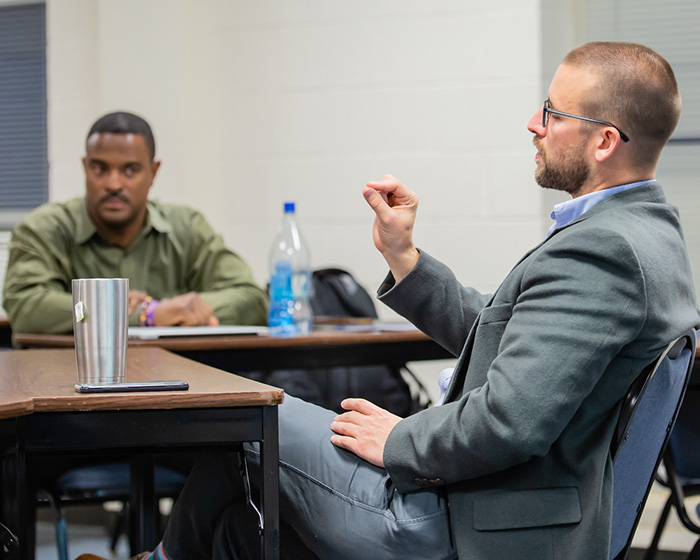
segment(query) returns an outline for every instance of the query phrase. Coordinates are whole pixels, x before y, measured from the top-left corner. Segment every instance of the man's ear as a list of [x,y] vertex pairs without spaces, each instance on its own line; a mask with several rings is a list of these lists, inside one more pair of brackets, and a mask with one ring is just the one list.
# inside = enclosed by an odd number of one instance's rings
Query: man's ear
[[614,154],[620,147],[622,143],[623,143],[618,131],[611,127],[603,127],[597,136],[596,134],[597,143],[595,151],[595,157],[597,162],[602,163]]
[[153,160],[151,163],[151,168],[153,180],[155,177],[160,167],[161,163],[161,161],[157,160]]

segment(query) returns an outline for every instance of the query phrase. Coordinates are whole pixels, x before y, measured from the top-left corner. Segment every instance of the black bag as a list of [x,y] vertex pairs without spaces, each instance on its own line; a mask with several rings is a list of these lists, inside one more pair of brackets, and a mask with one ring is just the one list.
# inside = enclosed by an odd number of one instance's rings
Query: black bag
[[338,317],[377,318],[377,314],[371,297],[361,285],[346,271],[334,268],[315,270],[312,275],[311,306],[315,317],[324,316]]
[[[402,417],[408,416],[430,404],[426,390],[405,365],[398,368],[387,365],[345,367],[336,367],[328,369],[306,369],[278,370],[268,373],[263,382],[282,388],[289,394],[341,413],[340,402],[347,397],[364,398]],[[330,268],[313,271],[310,303],[315,317],[359,317],[378,318],[371,295],[347,272],[340,269]],[[402,372],[410,376],[418,389],[415,398]]]

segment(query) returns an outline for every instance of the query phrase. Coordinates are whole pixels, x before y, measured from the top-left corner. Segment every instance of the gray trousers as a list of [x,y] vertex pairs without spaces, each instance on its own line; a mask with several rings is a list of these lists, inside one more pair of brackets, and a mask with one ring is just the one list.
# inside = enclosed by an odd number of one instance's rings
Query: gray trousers
[[[306,559],[315,556],[324,560],[363,559],[452,559],[457,557],[451,538],[446,498],[441,490],[429,489],[403,494],[397,492],[387,472],[330,443],[330,423],[337,414],[286,395],[284,404],[279,407],[281,552],[283,558]],[[259,541],[256,513],[247,504],[235,453],[203,457],[195,467],[174,509],[163,541],[165,552],[171,560],[210,559],[222,560],[259,558]],[[259,454],[257,445],[245,445],[246,456],[251,469],[251,483],[255,489],[258,481]]]

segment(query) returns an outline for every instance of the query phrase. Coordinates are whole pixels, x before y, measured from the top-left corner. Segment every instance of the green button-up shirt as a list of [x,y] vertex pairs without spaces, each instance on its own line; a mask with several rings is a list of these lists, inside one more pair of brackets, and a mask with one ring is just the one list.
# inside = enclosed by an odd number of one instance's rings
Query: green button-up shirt
[[[106,277],[124,277],[130,279],[130,289],[144,291],[155,299],[162,299],[193,291],[198,293],[214,310],[214,314],[222,324],[266,324],[267,297],[255,281],[247,264],[237,255],[225,247],[222,239],[199,212],[183,206],[167,205],[149,199],[146,225],[131,245],[125,248],[109,244],[99,236],[87,212],[84,198],[77,198],[66,202],[46,204],[31,212],[13,231],[9,247],[9,261],[4,283],[3,302],[14,332],[35,333],[72,333],[72,307],[71,280],[75,278]],[[130,317],[130,325],[138,325],[138,309]]]

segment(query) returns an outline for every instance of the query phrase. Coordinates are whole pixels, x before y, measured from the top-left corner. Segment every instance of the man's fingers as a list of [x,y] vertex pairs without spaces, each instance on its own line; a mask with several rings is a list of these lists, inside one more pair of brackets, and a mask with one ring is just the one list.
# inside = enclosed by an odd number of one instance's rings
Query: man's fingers
[[384,192],[390,192],[404,186],[403,183],[391,175],[386,174],[381,180],[377,181],[368,181],[367,186],[376,190]]
[[418,202],[418,198],[416,194],[405,186],[402,182],[390,176],[385,176],[385,178],[379,181],[371,181],[367,183],[363,192],[369,203],[373,193],[368,193],[368,189],[377,192],[386,203],[388,207],[393,208],[398,206],[413,207],[417,206]]
[[411,191],[402,183],[402,182],[390,175],[385,175],[383,179],[379,181],[370,181],[366,183],[366,187],[376,191],[381,194],[385,201],[389,197],[391,197],[395,194],[401,196]]
[[158,305],[155,312],[158,325],[198,326],[203,325],[218,325],[218,320],[213,315],[213,309],[195,293],[189,293],[180,295],[170,299],[164,300]]
[[338,434],[355,438],[359,435],[359,427],[356,423],[341,421],[336,421],[331,422],[330,427],[332,431]]
[[129,315],[144,301],[148,294],[145,292],[137,290],[130,290],[128,296],[128,309]]
[[385,197],[386,195],[375,190],[369,187],[365,187],[363,191],[364,196],[369,205],[379,217],[383,216],[390,208]]
[[334,418],[333,422],[338,422],[359,424],[369,415],[352,410],[351,411],[340,414]]
[[206,313],[206,309],[196,308],[192,308],[190,309],[186,309],[183,314],[184,316],[182,324],[184,326],[196,326],[207,325],[209,321],[210,315]]
[[357,398],[348,398],[343,400],[340,404],[343,409],[351,411],[356,411],[363,414],[368,415],[381,409],[369,401],[365,399]]
[[338,447],[357,454],[357,440],[351,437],[335,434],[330,437],[331,443]]

